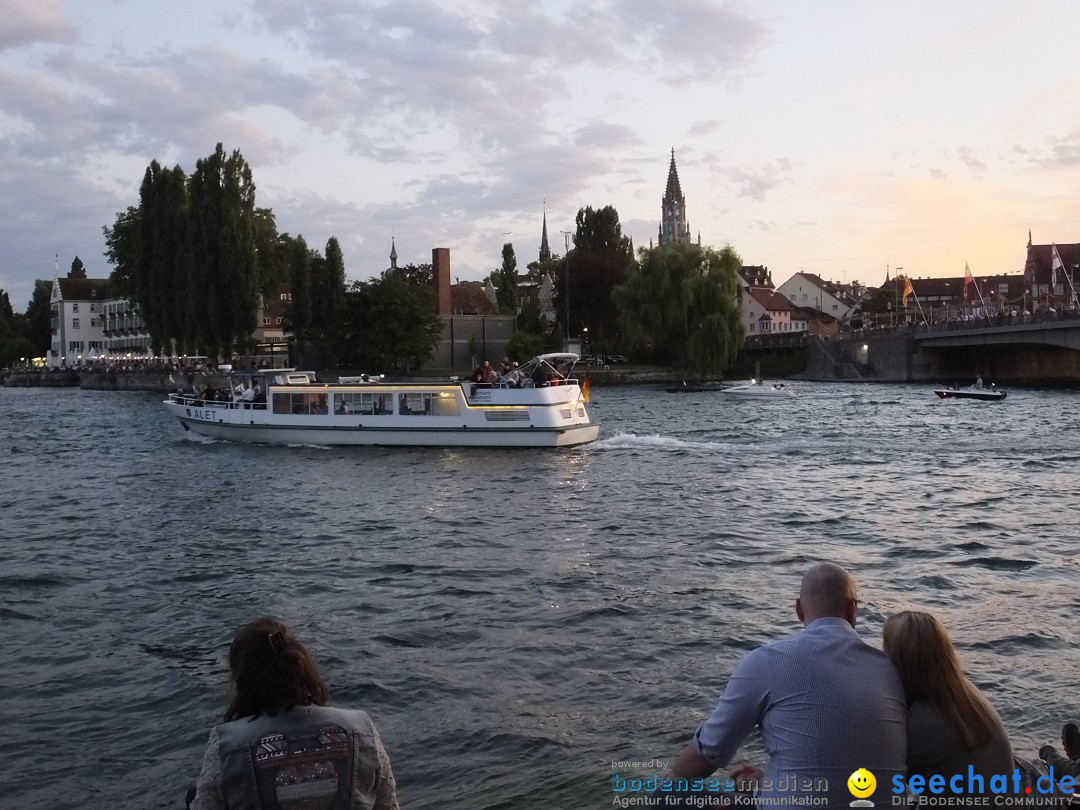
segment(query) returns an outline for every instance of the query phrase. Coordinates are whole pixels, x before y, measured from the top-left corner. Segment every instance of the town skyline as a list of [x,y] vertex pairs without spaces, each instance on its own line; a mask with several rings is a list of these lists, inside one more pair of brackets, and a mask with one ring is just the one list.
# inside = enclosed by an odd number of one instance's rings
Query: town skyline
[[758,8],[700,0],[674,0],[661,16],[640,2],[542,2],[523,10],[488,0],[378,4],[324,0],[292,3],[252,0],[222,9],[209,0],[175,6],[119,0],[89,9],[57,0],[11,0],[0,40],[0,141],[5,169],[0,178],[0,284],[19,311],[28,303],[34,279],[64,275],[77,254],[93,278],[109,275],[101,229],[137,200],[142,174],[151,159],[190,171],[218,142],[241,151],[253,168],[259,206],[274,209],[279,230],[302,235],[314,246],[339,238],[350,279],[370,278],[387,268],[392,238],[402,264],[428,262],[433,247],[450,247],[455,278],[480,281],[499,265],[502,243],[512,242],[521,267],[537,257],[545,209],[552,251],[561,254],[579,208],[613,205],[636,248],[656,242],[670,151],[674,149],[692,237],[716,248],[730,242],[747,265],[768,266],[777,285],[799,272],[877,287],[897,268],[914,277],[962,277],[966,261],[977,276],[1022,272],[1029,229],[1036,244],[1080,242],[1080,201],[1069,196],[1080,177],[1080,116],[1066,104],[1080,72],[1062,59],[1054,34],[1080,22],[1080,7],[1058,0],[1023,9],[1003,1],[877,8],[842,0],[823,11],[792,2]]

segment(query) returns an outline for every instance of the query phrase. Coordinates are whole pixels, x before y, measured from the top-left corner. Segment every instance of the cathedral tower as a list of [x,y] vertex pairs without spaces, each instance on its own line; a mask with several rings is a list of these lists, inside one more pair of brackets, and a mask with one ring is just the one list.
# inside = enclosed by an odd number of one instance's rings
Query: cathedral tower
[[685,198],[682,192],[677,172],[673,148],[672,151],[666,189],[662,202],[662,217],[659,229],[659,245],[678,243],[689,243],[691,239],[686,214],[686,207]]

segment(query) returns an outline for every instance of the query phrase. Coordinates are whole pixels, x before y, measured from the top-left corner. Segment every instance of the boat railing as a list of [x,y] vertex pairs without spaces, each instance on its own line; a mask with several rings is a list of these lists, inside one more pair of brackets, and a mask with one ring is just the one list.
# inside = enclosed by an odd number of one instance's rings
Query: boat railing
[[211,400],[206,400],[194,395],[173,393],[169,395],[169,402],[176,404],[191,407],[231,410],[266,410],[268,404],[264,401],[251,401],[237,400],[233,401]]

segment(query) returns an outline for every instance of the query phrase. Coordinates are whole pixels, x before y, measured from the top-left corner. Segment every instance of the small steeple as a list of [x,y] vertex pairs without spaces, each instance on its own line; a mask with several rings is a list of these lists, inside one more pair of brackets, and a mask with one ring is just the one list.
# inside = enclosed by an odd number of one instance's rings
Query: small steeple
[[539,253],[539,258],[540,262],[548,262],[551,258],[551,252],[549,246],[546,219],[546,200],[543,201],[543,217],[542,238]]
[[392,235],[392,246],[390,254],[390,265],[391,269],[397,269],[397,261],[398,255],[396,249],[395,240]]

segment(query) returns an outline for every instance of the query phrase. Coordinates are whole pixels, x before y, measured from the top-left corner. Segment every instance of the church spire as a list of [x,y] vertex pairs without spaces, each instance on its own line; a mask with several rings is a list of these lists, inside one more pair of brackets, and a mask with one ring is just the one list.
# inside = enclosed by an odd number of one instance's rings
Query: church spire
[[691,238],[687,220],[685,198],[682,192],[676,166],[674,149],[672,148],[666,188],[662,203],[662,216],[659,231],[659,242],[661,246],[674,243],[689,243]]
[[396,247],[394,238],[392,235],[392,246],[390,254],[390,265],[391,269],[397,269],[397,261],[398,255],[396,251]]
[[542,238],[539,253],[539,258],[540,262],[548,262],[551,258],[551,252],[549,247],[548,236],[546,221],[546,199],[543,204],[543,217]]

